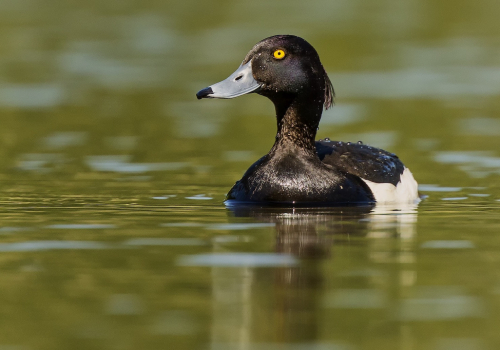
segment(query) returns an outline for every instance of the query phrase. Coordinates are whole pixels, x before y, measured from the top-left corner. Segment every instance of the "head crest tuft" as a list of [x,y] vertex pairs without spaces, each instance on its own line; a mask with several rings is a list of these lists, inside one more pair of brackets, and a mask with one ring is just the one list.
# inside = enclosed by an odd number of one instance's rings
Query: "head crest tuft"
[[326,72],[323,67],[324,72],[325,82],[325,88],[324,103],[324,107],[326,110],[333,106],[335,94],[333,86]]

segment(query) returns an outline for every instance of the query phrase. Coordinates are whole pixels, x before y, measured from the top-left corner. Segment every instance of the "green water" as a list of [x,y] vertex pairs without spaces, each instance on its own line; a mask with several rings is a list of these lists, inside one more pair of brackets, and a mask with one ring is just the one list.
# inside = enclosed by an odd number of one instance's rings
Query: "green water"
[[[500,117],[499,1],[311,1],[116,1],[0,0],[0,350],[54,349],[200,349],[221,350],[388,349],[475,350],[500,348]],[[316,47],[337,91],[336,106],[325,114],[317,137],[363,142],[396,152],[412,171],[427,198],[417,207],[394,212],[391,208],[327,209],[228,209],[222,204],[226,192],[252,163],[271,148],[275,131],[272,103],[254,94],[233,100],[195,100],[195,92],[230,75],[255,43],[266,36],[287,33],[304,37]]]

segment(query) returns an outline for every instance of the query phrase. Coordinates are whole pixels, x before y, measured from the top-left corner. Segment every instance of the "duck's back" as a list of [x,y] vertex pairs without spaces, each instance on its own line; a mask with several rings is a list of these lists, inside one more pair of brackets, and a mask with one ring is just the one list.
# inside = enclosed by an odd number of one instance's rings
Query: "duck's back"
[[411,173],[404,165],[396,155],[387,151],[359,143],[339,142],[337,141],[321,140],[316,142],[316,147],[318,156],[323,163],[343,172],[354,175],[362,179],[370,188],[374,195],[377,202],[408,202],[418,200],[418,186]]

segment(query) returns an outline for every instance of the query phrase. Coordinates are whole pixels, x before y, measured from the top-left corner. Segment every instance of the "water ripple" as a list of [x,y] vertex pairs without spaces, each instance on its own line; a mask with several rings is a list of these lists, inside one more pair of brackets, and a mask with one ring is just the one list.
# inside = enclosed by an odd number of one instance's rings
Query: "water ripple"
[[131,239],[123,243],[126,245],[135,246],[188,246],[205,245],[208,243],[202,239],[190,238],[138,238],[134,239]]
[[293,256],[285,254],[261,253],[214,253],[212,254],[186,255],[179,258],[176,264],[183,266],[202,266],[225,267],[267,267],[290,266],[298,265],[298,260]]
[[26,241],[28,242],[8,243],[0,244],[0,252],[23,252],[34,251],[57,250],[75,250],[98,249],[106,249],[110,247],[104,243],[93,241]]
[[110,224],[54,224],[56,225],[51,225],[45,226],[45,228],[54,229],[111,229],[116,228],[116,225]]
[[207,224],[206,229],[211,230],[244,230],[253,229],[264,228],[275,227],[276,223],[229,223],[227,224],[218,224],[208,225]]
[[466,240],[433,240],[435,241],[430,241],[424,242],[421,246],[422,248],[441,249],[464,249],[475,248],[474,244],[470,241]]

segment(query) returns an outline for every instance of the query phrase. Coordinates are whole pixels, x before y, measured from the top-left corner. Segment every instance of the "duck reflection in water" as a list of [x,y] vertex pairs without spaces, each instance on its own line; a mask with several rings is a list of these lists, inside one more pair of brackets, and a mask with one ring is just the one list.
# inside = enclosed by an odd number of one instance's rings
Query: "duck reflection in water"
[[[322,208],[267,208],[240,205],[229,208],[233,217],[251,217],[260,222],[275,224],[275,253],[288,254],[298,258],[300,264],[269,269],[241,268],[213,268],[214,306],[214,321],[212,329],[213,349],[261,349],[255,344],[272,343],[295,343],[310,344],[324,337],[324,327],[321,315],[325,315],[324,308],[328,308],[328,291],[336,290],[355,285],[359,288],[380,289],[382,294],[392,289],[399,290],[405,276],[416,274],[405,265],[415,235],[416,205],[398,209],[380,206],[376,207]],[[395,276],[373,273],[373,263],[383,263],[397,262],[399,269]],[[342,300],[333,300],[338,306],[342,310]],[[336,259],[343,267],[327,261]],[[337,312],[333,311],[327,314],[335,319]],[[349,266],[345,266],[346,261],[351,262]]]

